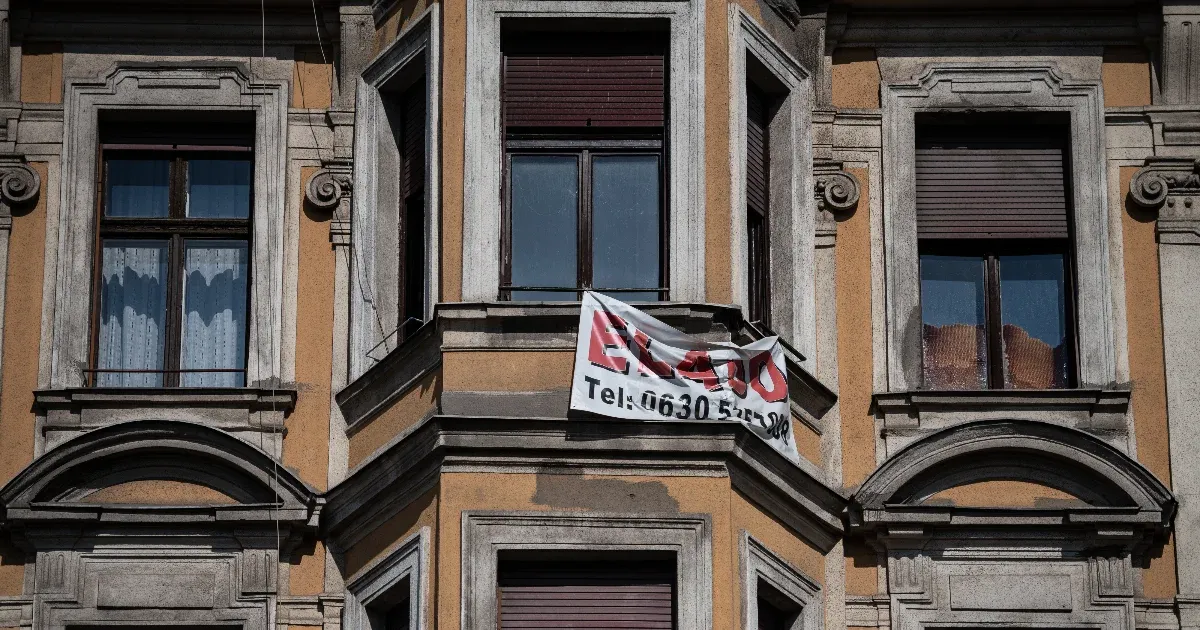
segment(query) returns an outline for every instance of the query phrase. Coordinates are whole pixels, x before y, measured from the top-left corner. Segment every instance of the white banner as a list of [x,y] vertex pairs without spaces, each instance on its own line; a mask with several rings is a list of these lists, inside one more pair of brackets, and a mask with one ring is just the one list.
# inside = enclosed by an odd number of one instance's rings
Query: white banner
[[670,419],[728,420],[742,423],[795,463],[799,458],[792,429],[785,361],[777,336],[765,338],[744,346],[697,340],[618,300],[587,291],[582,302],[570,408],[620,418],[653,420]]

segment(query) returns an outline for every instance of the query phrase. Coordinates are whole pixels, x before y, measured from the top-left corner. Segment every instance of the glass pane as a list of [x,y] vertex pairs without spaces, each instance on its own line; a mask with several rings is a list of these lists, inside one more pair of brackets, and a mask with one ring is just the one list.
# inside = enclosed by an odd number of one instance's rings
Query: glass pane
[[987,383],[987,351],[985,325],[985,259],[981,256],[959,256],[921,255],[920,260],[924,366],[924,384],[929,389],[983,389]]
[[249,218],[252,164],[249,159],[232,160],[228,159],[190,159],[188,163],[187,175],[188,179],[187,192],[187,216],[201,218]]
[[1068,386],[1068,356],[1064,259],[1062,254],[999,256],[1002,332],[1004,355],[1005,388],[1024,389],[1062,388]]
[[[510,171],[511,197],[511,284],[521,286],[554,287],[577,287],[577,254],[578,160],[573,156],[523,156],[512,156]],[[569,301],[578,299],[576,292],[513,291],[513,300]]]
[[[96,385],[102,387],[157,387],[163,385],[163,369],[168,252],[166,241],[104,239],[102,246],[102,274],[100,290],[100,318],[98,324],[96,368]],[[121,370],[108,373],[102,370]]]
[[[592,161],[593,251],[593,286],[600,288],[625,288],[658,287],[660,280],[660,192],[659,159],[657,155],[596,156]],[[628,301],[655,301],[661,298],[654,292],[624,292],[613,296]]]
[[105,187],[105,215],[112,217],[167,217],[169,208],[170,161],[166,159],[107,159],[106,164]]
[[[244,369],[246,361],[248,247],[246,241],[190,240],[185,242],[184,267],[184,311],[181,352],[181,370]],[[244,372],[183,372],[179,383],[186,387],[238,387],[244,385]]]

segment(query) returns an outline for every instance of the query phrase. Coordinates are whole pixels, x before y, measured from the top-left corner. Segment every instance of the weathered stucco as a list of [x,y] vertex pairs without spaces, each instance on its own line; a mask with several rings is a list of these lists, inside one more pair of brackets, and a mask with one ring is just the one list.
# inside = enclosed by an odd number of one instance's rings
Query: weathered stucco
[[350,428],[349,447],[349,465],[352,469],[401,433],[417,423],[434,409],[443,387],[442,371],[438,370],[425,377],[378,415]]

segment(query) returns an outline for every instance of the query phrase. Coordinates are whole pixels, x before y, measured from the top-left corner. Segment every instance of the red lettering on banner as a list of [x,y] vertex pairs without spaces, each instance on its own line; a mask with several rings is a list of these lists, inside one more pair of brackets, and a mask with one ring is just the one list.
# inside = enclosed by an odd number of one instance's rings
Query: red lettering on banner
[[730,361],[724,362],[728,370],[726,374],[726,382],[731,391],[740,398],[746,398],[747,394],[747,384],[745,380],[743,361],[735,359]]
[[[772,359],[770,352],[763,352],[750,359],[750,385],[766,402],[770,403],[784,401],[787,397],[787,385],[786,378],[780,371]],[[762,383],[761,374],[764,367],[771,382],[771,389],[767,390]]]
[[672,378],[674,371],[671,366],[665,362],[656,360],[652,356],[649,350],[651,341],[645,333],[639,330],[633,334],[631,351],[632,349],[639,362],[639,372],[648,375],[652,374],[662,378]]
[[708,391],[716,391],[720,389],[719,380],[709,354],[705,351],[689,351],[677,368],[678,373],[681,377],[702,383]]
[[626,323],[622,318],[612,313],[598,310],[594,312],[591,332],[588,359],[593,365],[622,374],[628,374],[628,360],[622,356],[608,354],[608,349],[620,347],[623,343],[622,337],[617,331],[626,331]]

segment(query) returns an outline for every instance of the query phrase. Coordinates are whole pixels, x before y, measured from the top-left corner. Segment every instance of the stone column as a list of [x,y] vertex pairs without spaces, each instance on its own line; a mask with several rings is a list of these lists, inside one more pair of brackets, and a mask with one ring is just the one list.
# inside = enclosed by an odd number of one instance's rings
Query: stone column
[[1172,105],[1200,103],[1200,3],[1177,0],[1163,0],[1161,44],[1161,87],[1162,103]]
[[1131,179],[1130,194],[1136,204],[1158,212],[1156,227],[1159,251],[1172,489],[1179,503],[1174,530],[1181,620],[1184,628],[1200,626],[1195,620],[1190,624],[1184,601],[1200,596],[1200,467],[1193,461],[1200,450],[1200,362],[1200,209],[1200,162],[1190,158],[1147,158],[1146,165]]

